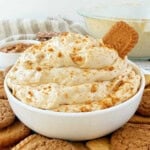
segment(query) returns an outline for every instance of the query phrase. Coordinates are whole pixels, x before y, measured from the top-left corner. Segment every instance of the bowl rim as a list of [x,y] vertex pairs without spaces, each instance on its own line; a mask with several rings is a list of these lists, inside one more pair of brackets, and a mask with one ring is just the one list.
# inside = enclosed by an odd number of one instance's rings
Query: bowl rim
[[[95,6],[82,7],[76,10],[79,15],[84,17],[96,19],[113,20],[126,20],[130,22],[130,21],[139,22],[139,23],[143,22],[147,21],[145,22],[150,22],[150,16],[145,15],[147,14],[146,12],[148,11],[149,13],[150,8],[147,5],[143,6],[136,6],[135,4],[133,8],[132,6],[134,5],[129,6],[131,5],[110,5],[110,6],[105,4],[101,5]],[[134,11],[136,10],[137,12],[141,10],[142,9],[143,9],[144,7],[145,11],[146,9],[144,17],[143,14],[141,17],[137,16],[131,16],[131,14],[127,14],[127,10],[129,10],[133,13],[135,13]],[[98,12],[102,10],[106,11],[110,11],[111,9],[111,12],[113,8],[113,11],[119,9],[117,13],[114,15],[110,14],[108,15],[107,13],[107,15],[102,11],[103,12]],[[119,13],[120,11],[121,9],[124,12],[122,16],[121,17]]]
[[150,19],[133,19],[121,17],[108,17],[100,16],[94,15],[96,16],[90,15],[88,15],[79,11],[78,10],[78,14],[83,17],[86,18],[95,19],[100,20],[104,20],[108,21],[106,20],[113,21],[119,21],[124,20],[128,22],[142,23],[145,22],[149,23],[150,21]]
[[91,116],[99,114],[104,114],[109,113],[115,110],[117,110],[133,102],[138,95],[142,92],[143,92],[145,85],[145,80],[143,71],[134,63],[129,60],[128,61],[134,68],[137,73],[138,71],[138,73],[141,77],[141,81],[140,86],[137,92],[137,93],[127,100],[119,104],[105,109],[93,111],[87,112],[56,112],[52,110],[47,110],[39,108],[37,108],[33,106],[27,104],[23,102],[22,102],[12,95],[8,87],[6,82],[7,76],[7,74],[4,81],[4,88],[6,92],[6,94],[9,94],[9,96],[7,96],[11,98],[11,100],[8,98],[8,101],[13,101],[19,105],[23,107],[28,110],[43,114],[49,115],[53,115],[57,117],[57,116],[74,117],[78,117],[85,116],[83,117]]

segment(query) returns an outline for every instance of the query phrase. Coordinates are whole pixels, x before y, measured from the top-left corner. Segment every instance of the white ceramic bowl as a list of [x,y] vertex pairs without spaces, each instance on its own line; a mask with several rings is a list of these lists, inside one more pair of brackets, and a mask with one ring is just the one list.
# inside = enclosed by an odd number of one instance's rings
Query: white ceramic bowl
[[[8,52],[10,53],[0,52],[0,68],[5,68],[9,66],[14,64],[20,55],[22,53],[14,53]],[[14,41],[8,42],[1,44],[0,43],[0,48],[1,48],[17,44],[21,43],[26,44],[38,44],[39,42],[35,40],[18,40]]]
[[75,113],[71,113],[57,112],[35,108],[26,104],[25,104],[14,97],[11,92],[7,86],[5,78],[4,84],[5,90],[8,97],[9,102],[13,110],[16,115],[23,123],[36,132],[46,136],[49,137],[64,139],[71,140],[87,140],[96,138],[101,137],[110,133],[117,129],[127,122],[132,116],[135,112],[140,102],[143,92],[145,84],[144,76],[137,67],[137,66],[133,64],[134,67],[136,71],[140,74],[142,78],[141,80],[141,84],[138,92],[131,98],[125,102],[113,107],[107,109],[95,111],[93,112]]

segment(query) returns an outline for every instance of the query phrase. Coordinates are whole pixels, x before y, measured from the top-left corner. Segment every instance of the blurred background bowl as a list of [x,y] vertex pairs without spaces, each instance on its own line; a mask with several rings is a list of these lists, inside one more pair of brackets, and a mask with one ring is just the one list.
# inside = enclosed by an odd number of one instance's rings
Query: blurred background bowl
[[133,50],[129,53],[129,57],[131,58],[138,59],[150,59],[150,41],[149,43],[150,35],[150,7],[146,5],[128,4],[121,4],[115,5],[111,4],[113,5],[103,5],[95,7],[87,7],[83,8],[78,11],[79,14],[84,17],[84,19],[87,31],[90,35],[96,38],[102,38],[112,26],[112,25],[121,20],[126,22],[130,25],[137,31],[139,35],[139,39],[138,43]]
[[[5,53],[7,52],[4,52],[0,51],[0,68],[5,68],[14,64],[18,58],[20,56],[21,52],[10,52],[12,51]],[[30,44],[33,45],[31,44],[35,45],[33,44],[38,44],[39,42],[35,40],[17,40],[9,42],[8,42],[1,44],[0,45],[0,49],[10,46],[14,46],[18,44],[28,44],[26,45]]]

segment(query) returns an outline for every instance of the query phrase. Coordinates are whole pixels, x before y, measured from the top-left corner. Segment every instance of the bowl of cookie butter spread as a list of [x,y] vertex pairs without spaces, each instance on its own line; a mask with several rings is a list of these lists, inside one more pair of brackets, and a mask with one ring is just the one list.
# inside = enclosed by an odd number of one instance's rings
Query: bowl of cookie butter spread
[[[26,125],[34,131],[46,136],[55,138],[80,141],[101,137],[110,133],[119,128],[129,120],[135,112],[140,102],[143,92],[145,84],[144,75],[138,67],[127,59],[127,54],[134,46],[138,40],[138,35],[136,31],[126,23],[121,21],[115,24],[102,39],[98,40],[91,37],[69,32],[64,32],[59,34],[48,41],[37,44],[39,45],[32,46],[22,54],[8,73],[5,79],[4,84],[5,90],[12,108],[17,117]],[[129,35],[131,38],[124,38],[124,35]],[[118,45],[118,40],[123,44]]]
[[126,3],[119,2],[118,4],[110,4],[112,5],[103,4],[93,7],[88,7],[82,8],[78,11],[79,13],[84,19],[87,31],[90,35],[96,38],[100,38],[107,32],[109,28],[117,22],[121,20],[125,21],[126,22],[130,25],[135,28],[139,35],[139,41],[132,51],[129,54],[130,57],[134,59],[149,59],[150,57],[150,49],[149,51],[150,44],[149,40],[150,36],[150,6],[149,8],[150,4],[149,2],[144,2],[139,3],[134,2]]
[[1,68],[5,68],[9,66],[14,64],[22,52],[24,51],[32,45],[34,44],[38,44],[38,41],[34,40],[17,40],[13,41],[7,42],[0,44],[0,66]]

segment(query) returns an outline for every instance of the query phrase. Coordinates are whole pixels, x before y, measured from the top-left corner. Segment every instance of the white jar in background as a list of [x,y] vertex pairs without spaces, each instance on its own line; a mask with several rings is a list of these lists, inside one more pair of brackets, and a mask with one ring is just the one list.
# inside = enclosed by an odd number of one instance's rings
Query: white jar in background
[[105,4],[107,5],[102,5],[90,8],[86,8],[82,9],[79,10],[79,14],[84,17],[85,22],[87,30],[88,33],[96,38],[100,38],[103,37],[112,26],[112,25],[121,20],[126,22],[130,25],[137,31],[139,35],[139,39],[138,43],[129,55],[130,58],[139,59],[150,59],[150,3],[130,3],[124,4],[126,3],[123,3],[112,5]]

